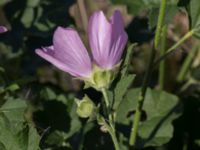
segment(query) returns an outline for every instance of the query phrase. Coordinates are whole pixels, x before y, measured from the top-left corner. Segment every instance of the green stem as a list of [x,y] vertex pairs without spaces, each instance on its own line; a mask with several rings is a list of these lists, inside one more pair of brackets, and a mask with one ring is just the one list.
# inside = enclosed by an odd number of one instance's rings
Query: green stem
[[[132,147],[135,143],[137,135],[137,131],[138,129],[141,116],[141,112],[139,108],[140,107],[137,107],[136,112],[134,116],[134,120],[133,125],[131,130],[131,134],[129,142],[129,143]],[[142,98],[142,96],[140,100],[144,99]]]
[[196,53],[199,48],[199,45],[195,45],[189,53],[189,54],[186,58],[181,68],[177,77],[177,81],[180,82],[184,80],[185,79],[185,75],[186,76],[191,64]]
[[108,130],[108,131],[111,136],[115,149],[116,150],[120,150],[119,144],[117,138],[115,131],[116,130],[111,127],[105,122],[104,124]]
[[189,38],[193,35],[195,30],[191,30],[185,35],[176,43],[170,48],[168,49],[164,55],[157,59],[154,63],[154,67],[158,65],[161,61],[165,59],[171,54],[174,52],[175,52],[176,48],[177,48]]
[[138,129],[141,116],[142,109],[145,98],[145,96],[149,81],[151,74],[153,70],[152,67],[154,60],[156,51],[154,51],[158,48],[161,32],[162,26],[164,21],[166,6],[166,0],[162,0],[160,7],[157,26],[155,37],[155,38],[152,50],[151,51],[150,57],[145,75],[143,82],[143,83],[140,95],[139,96],[138,102],[135,115],[133,122],[131,131],[130,136],[129,142],[130,146],[134,146],[135,145]]
[[107,108],[111,107],[109,105],[109,101],[107,93],[105,88],[104,88],[101,90],[104,97],[105,103]]
[[[163,89],[164,87],[165,71],[165,61],[164,61],[160,63],[159,70],[159,85],[160,89]],[[167,26],[164,26],[162,30],[161,43],[160,54],[161,56],[164,55],[166,49],[166,45],[167,31]]]
[[106,105],[106,107],[107,111],[110,124],[113,129],[114,127],[113,122],[114,124],[112,113],[111,113],[109,101],[106,89],[104,88],[103,87],[102,91]]
[[166,4],[166,0],[162,0],[162,3],[161,1],[160,7],[158,19],[156,31],[154,42],[155,49],[159,48],[158,47],[161,34],[162,27],[164,20],[165,16]]
[[105,88],[102,89],[102,94],[103,94],[106,105],[107,110],[108,114],[109,121],[109,125],[105,122],[106,127],[108,130],[109,134],[110,134],[115,147],[115,150],[120,150],[118,142],[115,131],[115,127],[113,119],[112,112],[110,110],[110,106],[108,97],[107,92]]
[[129,142],[130,146],[134,146],[135,145],[137,133],[138,129],[141,116],[142,109],[145,98],[146,93],[149,81],[150,78],[153,70],[152,67],[154,60],[156,51],[155,50],[154,44],[153,47],[151,51],[151,53],[148,64],[146,73],[145,74],[145,75],[142,86],[141,91],[139,96],[137,105],[136,112],[134,116],[134,118],[131,131]]

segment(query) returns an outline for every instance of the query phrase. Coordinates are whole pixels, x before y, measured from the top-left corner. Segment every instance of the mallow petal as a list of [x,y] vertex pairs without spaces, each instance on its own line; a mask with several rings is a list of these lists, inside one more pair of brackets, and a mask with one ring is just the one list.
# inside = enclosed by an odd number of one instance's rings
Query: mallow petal
[[53,47],[54,46],[50,46],[48,47],[43,48],[39,49],[36,49],[35,53],[36,51],[36,55],[37,54],[52,64],[58,68],[63,71],[68,72],[74,76],[78,75],[77,74],[63,62],[56,57],[55,55],[55,51]]
[[79,77],[89,77],[92,71],[92,67],[90,58],[87,51],[84,46],[78,34],[74,29],[58,27],[55,32],[53,38],[53,46],[37,50],[36,49],[36,53],[57,67],[62,70],[69,73],[74,76]]
[[90,44],[92,51],[93,57],[95,61],[101,68],[106,69],[110,69],[114,67],[120,60],[125,46],[128,38],[126,33],[124,29],[124,26],[123,19],[120,12],[119,11],[115,11],[113,15],[111,17],[109,21],[107,20],[102,11],[98,11],[91,16],[89,23],[89,34]]
[[8,31],[6,27],[2,26],[0,26],[0,33],[2,33]]
[[107,65],[107,59],[109,56],[109,52],[111,40],[111,34],[112,30],[111,25],[108,21],[104,15],[102,11],[97,11],[90,17],[88,29],[89,33],[88,33],[90,45],[94,61],[101,67],[105,68]]
[[123,19],[121,15],[120,11],[115,11],[113,15],[111,16],[110,21],[112,25],[112,40],[110,51],[110,65],[112,66],[118,63],[119,63],[120,60],[123,53],[123,51],[127,42],[128,38],[128,36],[124,29],[124,24]]

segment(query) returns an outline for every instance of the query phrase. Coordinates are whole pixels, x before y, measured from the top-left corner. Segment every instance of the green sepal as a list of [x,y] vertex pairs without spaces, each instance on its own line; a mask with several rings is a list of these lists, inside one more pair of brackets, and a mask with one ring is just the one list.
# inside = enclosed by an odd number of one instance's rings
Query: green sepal
[[114,68],[110,69],[102,69],[95,65],[94,64],[93,71],[93,72],[90,78],[81,79],[85,81],[85,87],[92,87],[99,91],[101,91],[103,89],[108,89],[115,78],[118,72],[119,68],[121,62],[117,64]]

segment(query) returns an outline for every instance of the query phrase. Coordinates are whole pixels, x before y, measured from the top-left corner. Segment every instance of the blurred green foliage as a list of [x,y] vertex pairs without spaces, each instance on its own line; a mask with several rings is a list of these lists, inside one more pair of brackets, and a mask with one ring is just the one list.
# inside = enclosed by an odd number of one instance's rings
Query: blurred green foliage
[[[51,45],[53,32],[57,26],[76,26],[74,19],[70,16],[69,11],[75,1],[71,0],[0,0],[0,23],[7,26],[10,31],[0,35],[0,150],[37,150],[41,149],[48,150],[98,150],[107,149],[112,150],[113,146],[110,138],[108,134],[101,131],[96,121],[79,118],[76,112],[76,105],[74,101],[75,97],[81,98],[85,93],[97,104],[101,103],[102,95],[93,89],[83,89],[82,85],[79,81],[73,80],[65,73],[59,71],[34,54],[34,49],[44,46]],[[157,90],[157,69],[153,75],[144,105],[137,143],[137,148],[148,150],[157,150],[162,149],[177,150],[181,149],[185,146],[190,150],[198,150],[199,146],[200,132],[199,128],[200,122],[199,115],[200,99],[200,66],[199,55],[194,55],[194,61],[191,65],[184,81],[180,83],[175,80],[171,74],[177,71],[176,65],[181,66],[184,58],[188,56],[184,53],[180,60],[174,63],[174,58],[167,63],[166,87],[166,91]],[[129,45],[124,55],[122,64],[121,71],[109,91],[109,96],[112,101],[116,117],[118,131],[117,135],[120,140],[121,150],[128,150],[128,140],[132,122],[142,81],[144,71],[149,53],[150,46],[142,41],[151,42],[142,36],[142,39],[137,38],[138,42],[144,45]],[[160,0],[112,0],[113,5],[118,4],[122,4],[127,6],[129,14],[134,15],[136,22],[133,21],[126,27],[130,38],[134,34],[129,29],[136,26],[142,35],[146,35],[147,31],[152,32],[156,25],[158,14]],[[173,19],[179,11],[188,12],[190,23],[190,29],[196,29],[195,36],[199,39],[199,24],[200,20],[199,13],[200,4],[198,0],[178,0],[169,0],[168,3],[165,23],[169,25],[174,24]],[[149,21],[145,25],[144,20],[136,18],[145,11],[145,19]],[[189,49],[192,44],[188,43],[185,47]]]

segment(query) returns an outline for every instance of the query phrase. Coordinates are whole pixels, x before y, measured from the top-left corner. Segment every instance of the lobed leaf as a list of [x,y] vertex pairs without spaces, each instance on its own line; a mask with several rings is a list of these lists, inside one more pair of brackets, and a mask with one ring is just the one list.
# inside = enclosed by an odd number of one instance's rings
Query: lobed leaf
[[[139,146],[145,147],[148,146],[159,146],[166,143],[170,140],[173,135],[173,126],[172,124],[173,120],[177,118],[180,114],[179,110],[176,108],[178,104],[178,97],[176,97],[176,96],[163,91],[160,91],[148,89],[146,95],[143,107],[144,114],[142,115],[146,114],[146,117],[143,116],[143,120],[140,124],[138,133],[141,140],[139,140]],[[133,118],[131,117],[134,113],[136,109],[138,98],[140,93],[140,89],[131,89],[127,94],[124,100],[121,104],[117,112],[116,117],[116,121],[121,124],[126,125],[132,124],[131,123]]]

